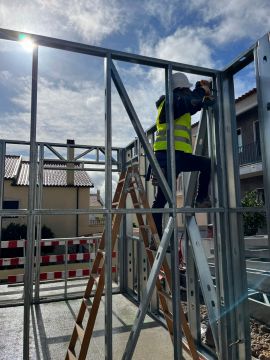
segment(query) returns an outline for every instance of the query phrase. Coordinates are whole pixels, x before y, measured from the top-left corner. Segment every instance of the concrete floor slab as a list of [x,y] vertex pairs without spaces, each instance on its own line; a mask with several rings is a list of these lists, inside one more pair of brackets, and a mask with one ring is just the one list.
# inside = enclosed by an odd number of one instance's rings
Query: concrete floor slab
[[[73,329],[74,321],[80,305],[81,300],[71,300],[69,301],[54,302],[32,306],[31,311],[30,344],[30,360],[63,360],[66,352],[71,333]],[[0,308],[0,360],[23,360],[23,306],[7,308]],[[144,360],[157,359],[173,359],[173,349],[170,337],[167,331],[147,315],[143,326],[133,359]],[[122,295],[113,295],[113,358],[117,360],[122,357],[137,310],[137,307]],[[105,358],[104,331],[104,298],[101,303],[89,349],[87,359],[94,360],[100,360]]]

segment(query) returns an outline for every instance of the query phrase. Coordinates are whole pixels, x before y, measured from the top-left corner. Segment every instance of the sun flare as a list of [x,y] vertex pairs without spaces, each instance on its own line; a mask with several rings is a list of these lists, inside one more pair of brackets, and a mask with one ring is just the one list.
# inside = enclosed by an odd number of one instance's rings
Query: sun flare
[[31,38],[24,34],[20,34],[19,37],[20,42],[22,46],[25,50],[30,52],[33,51],[35,44]]

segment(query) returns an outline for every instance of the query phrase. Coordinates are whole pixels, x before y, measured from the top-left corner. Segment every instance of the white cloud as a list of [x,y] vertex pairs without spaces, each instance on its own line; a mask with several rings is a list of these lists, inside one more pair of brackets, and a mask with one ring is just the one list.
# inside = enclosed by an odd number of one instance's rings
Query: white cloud
[[162,1],[152,0],[147,0],[144,5],[143,8],[145,12],[149,15],[154,17],[157,18],[166,29],[170,29],[176,22],[177,20],[179,21],[180,14],[176,11],[179,7],[179,1],[177,0],[166,0]]
[[211,48],[205,42],[205,37],[207,34],[207,30],[202,28],[191,29],[191,28],[186,27],[184,28],[178,29],[171,35],[163,38],[149,39],[145,38],[141,40],[141,47],[140,52],[143,54],[164,59],[192,65],[197,65],[207,67],[213,67],[212,53]]
[[[105,173],[103,172],[88,172],[89,175],[95,186],[95,188],[90,192],[96,192],[96,190],[100,190],[100,194],[103,201],[105,202]],[[117,186],[117,184],[119,177],[118,173],[114,172],[112,174],[112,194],[114,195],[115,190]]]
[[254,41],[269,31],[270,25],[270,19],[269,15],[270,9],[270,4],[268,0],[259,0],[255,1],[251,0],[219,0],[221,1],[210,0],[206,2],[202,0],[189,0],[188,5],[191,15],[194,11],[199,14],[200,22],[212,29],[212,39],[222,44],[243,39],[248,39]]
[[24,112],[18,112],[14,113],[10,112],[0,113],[0,121],[1,125],[0,138],[4,139],[13,140],[20,140],[29,141],[30,139],[30,117],[28,113]]
[[0,19],[1,27],[14,30],[29,32],[72,40],[81,40],[93,43],[98,43],[107,36],[114,33],[120,33],[124,31],[126,24],[126,16],[125,9],[118,0],[93,0],[89,2],[81,0],[35,0],[23,2],[19,0],[14,0],[11,2],[5,3],[1,2],[0,7]]
[[[38,85],[37,108],[37,137],[38,141],[56,142],[65,142],[68,138],[77,140],[75,143],[97,145],[105,145],[105,125],[104,90],[103,85],[90,80],[82,80],[72,81],[66,80],[53,81],[43,77],[39,77]],[[12,88],[14,92],[9,101],[16,106],[13,111],[0,113],[2,123],[12,121],[12,125],[16,117],[16,126],[6,126],[2,134],[3,138],[8,138],[25,140],[29,138],[28,130],[24,131],[22,125],[27,121],[29,130],[30,117],[31,95],[31,81],[30,77],[17,77],[6,71],[0,72],[0,79],[6,88]],[[155,113],[154,103],[158,95],[150,84],[145,84],[142,82],[135,87],[131,86],[127,86],[128,92],[144,128],[148,128],[154,123]],[[113,146],[125,146],[133,140],[136,134],[125,110],[121,100],[115,89],[113,87],[112,98],[112,129]]]
[[2,70],[4,71],[0,71],[0,83],[6,83],[11,77],[12,76],[10,72],[6,70]]
[[[204,37],[206,36],[207,30],[200,28],[191,29],[191,28],[186,27],[177,30],[171,35],[161,38],[152,33],[149,37],[141,38],[141,43],[140,52],[143,54],[154,57],[177,62],[185,64],[210,68],[216,68],[215,63],[212,57],[212,49],[205,41]],[[154,85],[164,93],[165,74],[164,71],[154,69],[149,73],[149,77]],[[198,80],[202,78],[191,74],[187,74],[191,83],[195,84]]]

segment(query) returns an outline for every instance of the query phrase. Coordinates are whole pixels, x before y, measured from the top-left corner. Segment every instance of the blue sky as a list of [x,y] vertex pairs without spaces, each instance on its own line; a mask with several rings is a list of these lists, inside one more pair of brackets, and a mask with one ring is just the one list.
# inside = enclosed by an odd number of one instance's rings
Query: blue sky
[[[207,0],[162,0],[135,1],[127,0],[93,0],[89,1],[77,0],[0,0],[0,23],[2,28],[22,31],[130,52],[189,64],[221,69],[270,30],[270,0]],[[41,141],[50,141],[65,142],[67,138],[74,138],[76,143],[104,145],[104,112],[103,61],[96,58],[49,49],[40,48],[39,55],[38,107],[37,118],[37,139]],[[31,53],[26,51],[19,44],[0,40],[0,138],[29,140],[31,79]],[[164,92],[162,70],[154,71],[142,66],[122,66],[118,64],[120,73],[144,128],[151,127],[155,118],[155,100]],[[114,89],[112,98],[113,112],[113,146],[124,146],[134,139],[135,135],[119,98]],[[253,68],[251,65],[243,75],[236,78],[235,89],[237,97],[255,86]],[[196,81],[197,77],[191,77],[192,82]]]

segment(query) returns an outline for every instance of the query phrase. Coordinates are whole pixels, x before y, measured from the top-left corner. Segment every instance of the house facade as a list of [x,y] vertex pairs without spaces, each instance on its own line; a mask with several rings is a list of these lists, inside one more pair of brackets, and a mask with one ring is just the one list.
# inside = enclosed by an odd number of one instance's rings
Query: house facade
[[256,88],[254,88],[237,99],[235,104],[236,108],[237,122],[237,132],[240,173],[241,194],[242,198],[246,192],[256,190],[259,198],[264,199],[263,171],[262,162],[260,142],[260,132],[258,116],[258,112],[257,93]]
[[[67,170],[66,165],[52,162],[52,161],[44,161],[43,176],[42,199],[41,209],[89,209],[89,197],[90,189],[94,186],[87,172],[79,169]],[[29,162],[23,160],[21,156],[15,156],[7,155],[5,161],[4,196],[3,209],[28,209],[29,178]],[[42,225],[49,227],[56,237],[68,237],[81,236],[89,234],[89,214],[84,215],[46,215],[42,216],[41,221]],[[2,220],[2,228],[7,227],[9,223],[22,224],[26,224],[26,217],[4,217]],[[36,190],[39,191],[39,185]]]
[[[105,222],[103,214],[99,214],[98,213],[94,214],[90,214],[89,217],[89,223],[90,233],[93,234],[98,233],[102,233],[104,229]],[[102,199],[100,194],[100,190],[96,190],[98,191],[95,193],[90,193],[89,201],[89,205],[90,209],[97,208],[102,208],[104,207],[104,203]]]

